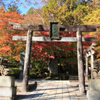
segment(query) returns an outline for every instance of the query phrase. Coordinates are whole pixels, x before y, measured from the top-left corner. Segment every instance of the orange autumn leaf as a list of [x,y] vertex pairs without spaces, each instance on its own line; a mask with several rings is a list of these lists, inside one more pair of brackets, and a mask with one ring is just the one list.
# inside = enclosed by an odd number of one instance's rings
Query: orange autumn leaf
[[16,61],[20,61],[20,54],[18,55],[13,57]]
[[[23,49],[25,48],[22,42],[17,42],[12,40],[12,37],[15,35],[21,35],[19,36],[24,35],[26,35],[25,30],[24,32],[20,31],[21,32],[14,30],[12,26],[8,25],[9,22],[13,22],[17,23],[24,24],[22,15],[17,13],[17,11],[9,13],[10,12],[6,12],[2,11],[2,13],[0,13],[0,56],[2,56],[8,58],[9,61],[11,54],[13,59],[14,58],[16,60],[20,59],[20,57],[15,55],[21,54],[19,53],[23,51],[21,50],[25,50]],[[0,12],[2,10],[2,8],[0,8]]]

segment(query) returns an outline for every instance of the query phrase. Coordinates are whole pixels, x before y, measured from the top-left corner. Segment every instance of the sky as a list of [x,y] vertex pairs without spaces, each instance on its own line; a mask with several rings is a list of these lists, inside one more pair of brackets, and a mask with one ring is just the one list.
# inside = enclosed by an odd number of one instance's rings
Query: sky
[[19,9],[21,13],[22,14],[26,14],[31,7],[34,7],[36,9],[38,7],[34,6],[28,6],[24,7],[22,4],[20,7],[19,5]]
[[[38,1],[39,2],[38,6],[37,4],[33,4],[27,5],[27,3],[25,3],[19,6],[19,10],[21,11],[21,14],[26,14],[28,10],[32,7],[36,9],[39,8],[43,7],[43,4]],[[24,2],[26,0],[20,0]],[[35,3],[35,0],[34,1]]]
[[[10,4],[16,4],[18,7],[21,13],[22,14],[26,14],[31,7],[36,8],[34,9],[41,8],[42,8],[44,4],[40,1],[44,1],[42,0],[30,0],[30,3],[29,1],[28,3],[29,0],[0,0],[1,3],[1,1],[5,3],[3,4],[6,4],[6,8],[7,10],[7,6]],[[84,0],[79,0],[82,1]],[[44,0],[46,1],[48,0]],[[93,0],[89,0],[91,1]]]
[[27,0],[2,0],[6,6],[6,10],[7,8],[7,6],[11,4],[15,4],[13,5],[17,4],[15,5],[18,6],[19,11],[20,9],[21,14],[26,14],[28,10],[32,7],[36,9],[38,8],[42,8],[44,4],[40,2],[43,0],[29,0],[32,1],[28,3],[24,1],[29,1]]

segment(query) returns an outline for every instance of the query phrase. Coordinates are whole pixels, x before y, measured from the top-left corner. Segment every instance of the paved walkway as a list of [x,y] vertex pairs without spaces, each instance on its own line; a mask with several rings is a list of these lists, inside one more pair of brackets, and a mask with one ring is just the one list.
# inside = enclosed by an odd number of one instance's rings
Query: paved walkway
[[[73,82],[61,80],[62,81],[58,80],[32,80],[30,82],[31,85],[30,86],[30,92],[25,92],[27,93],[23,92],[20,92],[21,86],[20,88],[21,83],[22,82],[17,80],[16,83],[17,87],[18,85],[17,96],[18,96],[17,100],[87,100],[86,95],[81,96],[80,94],[79,96],[78,83],[79,82]],[[32,85],[34,82],[35,81],[36,81],[35,85],[33,86],[35,90],[32,90]]]

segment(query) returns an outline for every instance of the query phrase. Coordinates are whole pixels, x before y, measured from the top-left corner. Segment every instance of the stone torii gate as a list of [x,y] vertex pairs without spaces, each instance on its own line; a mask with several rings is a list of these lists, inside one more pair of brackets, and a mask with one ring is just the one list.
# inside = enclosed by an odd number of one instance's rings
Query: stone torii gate
[[95,52],[94,49],[96,45],[95,43],[91,43],[93,44],[88,48],[84,50],[85,54],[85,56],[86,62],[85,60],[86,64],[86,78],[88,81],[88,58],[91,57],[91,79],[93,79],[93,75],[94,63],[93,65],[94,61],[94,56]]
[[96,38],[85,38],[87,37],[83,38],[82,37],[82,32],[92,32],[96,31],[96,28],[100,26],[100,25],[70,25],[64,26],[66,25],[60,25],[59,28],[60,31],[71,32],[77,32],[77,38],[75,37],[71,38],[73,37],[63,37],[57,40],[51,40],[50,37],[32,37],[33,31],[49,31],[50,28],[49,25],[23,25],[15,23],[10,23],[8,24],[13,25],[13,29],[20,30],[28,31],[27,33],[27,37],[21,36],[22,37],[18,36],[14,36],[13,39],[14,40],[22,40],[26,41],[26,49],[25,60],[24,65],[23,80],[23,91],[27,91],[28,87],[28,68],[30,61],[31,47],[32,41],[39,41],[52,42],[50,41],[54,42],[52,41],[63,42],[77,42],[77,50],[78,66],[78,70],[79,82],[79,86],[80,94],[86,93],[85,92],[84,78],[83,65],[83,52],[82,41],[86,41],[90,42],[92,41],[96,41]]

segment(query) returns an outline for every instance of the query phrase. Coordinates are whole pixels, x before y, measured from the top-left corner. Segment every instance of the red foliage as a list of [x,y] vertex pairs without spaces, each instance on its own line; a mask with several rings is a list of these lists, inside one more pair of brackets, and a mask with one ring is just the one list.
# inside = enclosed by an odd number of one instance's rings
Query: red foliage
[[[73,57],[77,58],[77,57],[76,53],[73,52],[77,52],[77,50],[76,43],[72,42],[34,42],[32,51],[33,53],[33,59],[37,59],[50,58],[55,59],[55,56],[58,56],[60,55],[60,57],[64,57],[65,59],[68,58],[72,58],[70,57],[74,58]],[[60,37],[76,37],[76,33],[74,32],[60,32]],[[39,36],[49,36],[49,32],[45,31],[47,32],[37,32],[36,35]],[[89,42],[83,42],[83,49],[84,49],[90,46],[92,44]],[[87,36],[82,36],[85,37],[91,37],[91,35],[85,35]],[[69,63],[73,63],[75,62],[71,62]],[[70,60],[65,61],[67,62]],[[56,55],[55,54],[56,52]]]

